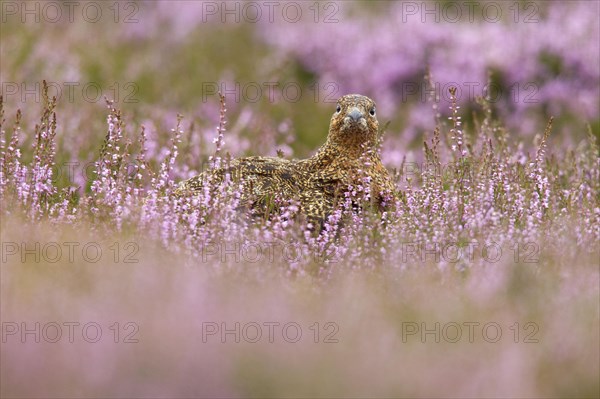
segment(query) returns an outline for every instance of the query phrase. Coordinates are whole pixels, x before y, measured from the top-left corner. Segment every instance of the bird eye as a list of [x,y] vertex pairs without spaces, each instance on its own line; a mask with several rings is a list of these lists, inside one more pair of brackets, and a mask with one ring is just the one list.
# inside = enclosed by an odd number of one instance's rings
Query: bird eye
[[338,103],[336,110],[337,113],[341,112],[341,107]]
[[371,116],[375,116],[376,112],[376,110],[374,106],[369,112],[369,113]]

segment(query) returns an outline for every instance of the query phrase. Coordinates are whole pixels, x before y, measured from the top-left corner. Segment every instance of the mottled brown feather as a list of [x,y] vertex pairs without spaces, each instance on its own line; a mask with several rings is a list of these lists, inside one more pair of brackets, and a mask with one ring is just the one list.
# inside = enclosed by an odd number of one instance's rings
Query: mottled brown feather
[[361,176],[369,176],[371,181],[371,192],[375,203],[381,207],[385,196],[395,196],[395,187],[388,172],[381,162],[378,145],[379,126],[375,112],[375,103],[370,98],[355,94],[342,96],[338,101],[336,110],[331,119],[327,139],[314,156],[303,160],[286,160],[281,158],[256,156],[234,159],[226,166],[208,171],[180,183],[176,191],[177,196],[190,195],[202,189],[204,181],[209,177],[218,182],[223,180],[226,173],[230,173],[234,181],[241,181],[243,185],[241,204],[246,205],[256,214],[263,214],[272,199],[295,200],[299,203],[301,212],[305,214],[309,220],[322,223],[333,210],[336,204],[336,199],[342,197],[350,184],[354,186],[361,184]]

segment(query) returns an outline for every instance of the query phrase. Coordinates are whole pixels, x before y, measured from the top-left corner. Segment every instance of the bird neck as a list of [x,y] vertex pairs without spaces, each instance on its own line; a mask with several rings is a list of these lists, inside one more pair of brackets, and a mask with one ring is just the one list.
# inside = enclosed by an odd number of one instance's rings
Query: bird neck
[[309,158],[309,163],[317,169],[340,166],[340,167],[349,166],[354,162],[358,162],[361,158],[366,156],[371,159],[377,156],[377,151],[375,138],[365,141],[364,138],[357,135],[349,135],[349,137],[344,137],[338,134],[330,134],[325,143],[319,149],[313,157]]
[[340,130],[333,131],[330,129],[326,142],[323,147],[334,149],[341,156],[347,159],[358,159],[370,150],[375,150],[377,143],[377,131],[358,132],[338,131]]

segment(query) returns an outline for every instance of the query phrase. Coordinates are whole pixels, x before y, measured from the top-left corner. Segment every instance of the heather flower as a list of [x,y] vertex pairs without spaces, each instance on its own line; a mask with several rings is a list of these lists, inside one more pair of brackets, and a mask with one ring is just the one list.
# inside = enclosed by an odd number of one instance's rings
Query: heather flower
[[[4,215],[19,210],[33,220],[45,217],[58,224],[93,222],[96,229],[105,231],[131,229],[155,240],[170,251],[188,254],[192,258],[203,257],[201,242],[211,241],[242,246],[256,242],[296,243],[303,256],[287,259],[280,254],[278,261],[286,264],[287,273],[301,275],[316,262],[321,263],[319,276],[330,279],[341,268],[374,268],[378,264],[402,255],[402,243],[411,242],[440,249],[449,243],[477,242],[481,244],[495,242],[502,247],[521,239],[536,242],[565,231],[552,219],[574,215],[584,222],[576,224],[573,233],[579,245],[588,245],[598,239],[598,179],[600,175],[594,138],[590,135],[588,148],[566,153],[563,160],[550,152],[548,141],[549,125],[540,139],[534,157],[527,153],[522,142],[513,140],[499,122],[492,117],[489,99],[481,98],[483,118],[471,143],[466,143],[458,101],[454,103],[449,126],[433,115],[438,124],[431,135],[424,140],[421,164],[403,164],[397,174],[400,191],[383,198],[393,206],[381,215],[371,205],[371,182],[368,176],[359,174],[356,181],[339,201],[339,207],[327,219],[320,234],[310,233],[311,228],[302,217],[298,204],[273,198],[277,211],[273,218],[252,220],[243,215],[240,202],[242,185],[227,174],[222,182],[208,181],[203,191],[190,198],[172,197],[175,178],[181,177],[180,154],[183,133],[182,117],[177,117],[168,141],[160,141],[145,125],[140,127],[135,147],[129,138],[121,112],[109,101],[106,136],[95,165],[95,174],[88,191],[81,190],[79,199],[73,196],[73,188],[59,189],[53,175],[56,123],[50,98],[36,131],[33,151],[23,148],[19,113],[9,140],[3,130],[0,138],[3,202],[18,199],[16,208],[3,206]],[[226,120],[225,103],[223,98],[211,162],[228,163],[230,157],[222,155]],[[444,270],[449,267],[463,270],[485,260],[463,260],[456,264],[443,260],[437,265]],[[32,151],[31,163],[22,163],[22,151]],[[365,150],[363,162],[368,163],[369,153]]]

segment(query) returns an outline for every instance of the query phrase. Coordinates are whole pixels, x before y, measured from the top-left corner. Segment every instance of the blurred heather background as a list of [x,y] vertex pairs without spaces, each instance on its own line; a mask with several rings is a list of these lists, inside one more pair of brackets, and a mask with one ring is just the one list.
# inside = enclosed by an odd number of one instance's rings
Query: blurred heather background
[[[77,115],[60,121],[64,139],[83,153],[103,136],[94,123],[104,123],[99,112],[104,105],[103,95],[115,100],[127,119],[146,125],[151,136],[164,125],[171,127],[178,112],[184,115],[186,125],[193,122],[208,129],[204,138],[211,139],[212,129],[218,118],[218,89],[227,96],[230,124],[226,148],[234,155],[254,153],[274,155],[277,147],[299,157],[308,156],[322,141],[335,99],[348,92],[360,92],[377,100],[381,122],[390,121],[384,159],[391,166],[398,167],[404,154],[421,146],[423,132],[434,130],[434,116],[423,77],[429,67],[442,114],[448,114],[448,87],[456,86],[464,120],[468,125],[476,96],[490,95],[494,109],[513,134],[531,139],[541,132],[550,115],[557,117],[552,141],[574,145],[584,138],[587,124],[599,135],[600,64],[598,45],[598,3],[594,1],[536,2],[478,2],[470,6],[452,2],[332,2],[265,5],[261,3],[181,1],[148,1],[72,7],[50,7],[42,1],[29,5],[30,15],[23,3],[5,2],[3,15],[1,80],[6,103],[13,108],[34,102],[43,78],[57,86],[49,94],[60,92],[59,109],[77,110]],[[189,143],[197,157],[201,142]],[[256,141],[257,130],[265,135]]]
[[[600,191],[597,139],[600,135],[600,9],[598,1],[514,1],[458,2],[364,1],[240,2],[160,1],[80,2],[0,2],[0,78],[2,93],[2,249],[1,290],[2,330],[0,395],[9,397],[599,397],[599,285]],[[264,155],[307,158],[324,140],[337,97],[355,91],[375,99],[381,125],[389,121],[382,150],[383,163],[391,170],[402,170],[405,161],[430,161],[422,147],[440,126],[443,141],[451,136],[449,87],[456,87],[463,132],[484,165],[500,166],[467,187],[420,174],[412,181],[396,173],[398,187],[405,192],[405,209],[389,217],[390,228],[370,228],[373,219],[359,217],[339,242],[304,237],[301,229],[280,220],[257,227],[238,224],[231,210],[214,200],[212,211],[179,218],[180,206],[161,202],[175,183],[198,172],[213,150],[220,109],[218,90],[226,96],[227,110],[224,149],[233,156]],[[403,242],[460,243],[461,248],[472,240],[497,243],[505,252],[498,263],[479,258],[472,262],[406,261],[399,250]],[[280,240],[302,250],[307,259],[248,262],[206,254],[198,245],[208,238],[229,245]],[[147,173],[135,181],[102,179],[114,171],[110,156],[140,160],[137,138],[143,130]],[[208,324],[233,328],[236,323],[260,323],[263,335],[259,343],[222,341],[220,331],[202,342]],[[104,334],[98,342],[68,341],[63,322],[98,322]],[[105,251],[101,262],[66,260],[68,242],[97,243]],[[299,323],[303,336],[297,344],[288,343],[276,329],[275,342],[268,342],[266,322]],[[424,322],[426,327],[461,325],[463,337],[455,344],[446,336],[404,334]],[[51,344],[43,331],[22,337],[23,321],[28,329],[54,322],[62,324],[63,339]],[[325,266],[308,258],[318,249],[320,257],[332,247],[341,261]],[[53,264],[40,248],[50,242],[59,243],[64,256]],[[480,331],[487,322],[501,325],[502,336],[494,343]],[[447,163],[463,158],[442,142],[438,162]],[[123,343],[128,322],[135,322],[137,343]],[[58,102],[49,108],[43,95],[43,79]],[[479,323],[471,343],[464,322]],[[543,139],[549,117],[555,117],[549,138]],[[337,342],[325,343],[325,337],[333,330]],[[134,264],[122,262],[133,249]],[[34,251],[22,258],[22,245]],[[121,334],[115,344],[114,322]],[[104,97],[114,103],[108,110]]]

